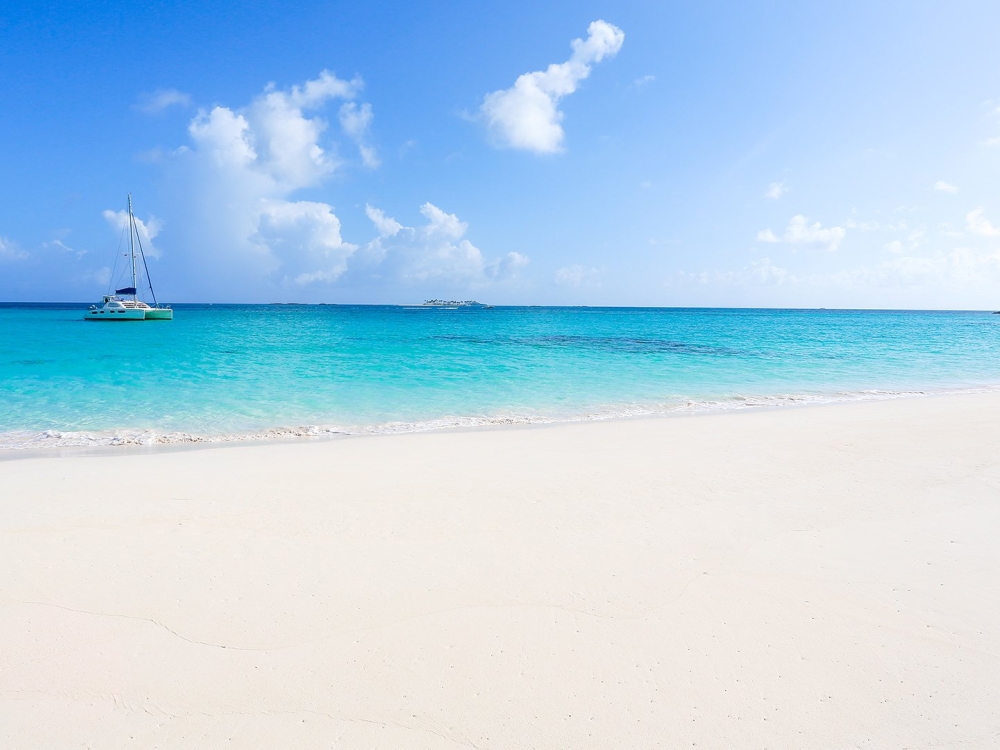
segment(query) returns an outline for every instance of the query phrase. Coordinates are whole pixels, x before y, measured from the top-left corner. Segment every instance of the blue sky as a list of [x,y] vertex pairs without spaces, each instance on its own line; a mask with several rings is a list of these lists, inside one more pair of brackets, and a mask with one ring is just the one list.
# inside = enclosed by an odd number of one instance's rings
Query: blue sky
[[1000,308],[1000,44],[1000,4],[984,2],[384,3],[362,7],[327,3],[12,3],[0,14],[0,300],[94,301],[108,288],[126,192],[131,191],[151,248],[150,268],[160,297],[168,301],[413,302],[429,297],[474,297],[493,303],[964,308]]

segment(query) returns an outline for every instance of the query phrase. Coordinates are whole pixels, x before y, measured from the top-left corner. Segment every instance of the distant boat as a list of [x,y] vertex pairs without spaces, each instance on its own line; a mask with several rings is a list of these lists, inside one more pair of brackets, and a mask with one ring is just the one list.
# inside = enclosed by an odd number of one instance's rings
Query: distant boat
[[[128,205],[129,253],[132,285],[115,289],[114,293],[104,295],[101,306],[92,305],[84,316],[85,320],[98,321],[172,320],[174,311],[168,306],[162,306],[157,303],[149,275],[132,208],[131,195],[128,194]],[[141,261],[147,285],[153,302],[152,306],[141,300],[138,295],[137,246],[139,251],[138,257]],[[115,279],[113,270],[112,277],[113,283]]]

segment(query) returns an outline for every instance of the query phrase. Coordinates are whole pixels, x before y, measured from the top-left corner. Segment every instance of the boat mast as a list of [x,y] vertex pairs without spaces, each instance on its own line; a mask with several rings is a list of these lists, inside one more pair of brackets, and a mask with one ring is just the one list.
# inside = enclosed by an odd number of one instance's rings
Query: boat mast
[[128,197],[129,227],[132,277],[133,300],[137,300],[137,284],[136,261],[133,234],[135,231],[134,219],[132,210],[131,195],[129,192]]

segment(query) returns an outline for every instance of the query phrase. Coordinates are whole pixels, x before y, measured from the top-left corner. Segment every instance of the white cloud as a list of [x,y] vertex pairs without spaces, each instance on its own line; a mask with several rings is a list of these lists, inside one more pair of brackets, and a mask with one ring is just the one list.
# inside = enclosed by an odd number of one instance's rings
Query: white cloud
[[867,232],[868,231],[906,231],[908,226],[905,220],[900,220],[894,223],[893,222],[883,223],[876,220],[860,221],[860,222],[853,219],[848,219],[845,223],[846,228]]
[[172,88],[168,89],[158,89],[152,92],[141,95],[136,106],[138,110],[146,114],[158,114],[173,106],[178,106],[185,108],[191,105],[191,98],[189,94]]
[[372,109],[370,103],[364,103],[360,107],[354,102],[347,102],[339,109],[339,118],[343,131],[358,145],[364,165],[373,169],[381,165],[374,148],[369,145],[367,141],[373,116]]
[[884,245],[885,249],[889,252],[898,254],[903,252],[903,243],[899,240],[894,240]]
[[350,99],[355,97],[363,87],[363,81],[358,75],[349,82],[338,78],[328,70],[323,70],[316,79],[311,80],[300,86],[294,85],[286,95],[276,91],[272,83],[264,89],[269,94],[275,93],[281,98],[287,98],[290,103],[299,109],[313,108],[322,104],[328,100],[337,98]]
[[359,148],[363,163],[369,168],[374,169],[380,166],[381,162],[376,151],[373,147],[360,143]]
[[[185,285],[191,295],[218,297],[217,279],[225,278],[223,289],[236,299],[273,299],[280,290],[295,290],[295,297],[316,297],[323,292],[306,290],[335,283],[427,285],[473,288],[516,278],[529,259],[515,252],[489,259],[467,239],[467,223],[428,202],[421,207],[424,223],[409,228],[372,205],[365,208],[378,236],[361,245],[345,240],[340,219],[331,205],[315,200],[296,200],[297,191],[323,184],[340,168],[333,145],[326,142],[327,124],[322,118],[323,106],[335,98],[356,96],[362,81],[343,81],[324,71],[316,80],[280,91],[271,85],[244,107],[219,106],[197,114],[189,124],[190,148],[176,149],[165,164],[168,175],[182,177],[175,185],[182,217],[171,218],[172,254],[185,254]],[[364,150],[373,117],[371,105],[346,101],[335,110],[341,130]],[[366,158],[371,165],[377,158],[372,149]]]
[[831,252],[836,250],[846,234],[845,228],[839,227],[823,228],[819,222],[810,225],[805,217],[801,215],[796,215],[790,221],[783,236],[780,240],[770,229],[761,230],[757,235],[758,241],[769,242],[777,242],[782,241],[793,246],[820,247]]
[[373,118],[371,105],[366,103],[359,107],[356,102],[348,102],[341,106],[339,113],[339,118],[345,134],[354,139],[359,139],[366,135]]
[[[364,85],[360,78],[345,81],[324,70],[317,78],[284,90],[270,84],[245,107],[218,106],[197,113],[188,127],[192,147],[175,150],[168,170],[183,175],[180,200],[187,215],[172,224],[180,236],[177,244],[186,249],[192,264],[200,269],[199,281],[225,272],[228,287],[263,290],[279,286],[331,283],[341,276],[357,246],[342,240],[340,220],[328,203],[292,200],[297,191],[323,184],[340,166],[333,147],[324,141],[328,126],[321,111],[331,100],[355,97]],[[346,126],[351,136],[363,134],[372,117],[370,104],[354,108]]]
[[787,186],[782,182],[772,182],[765,193],[765,197],[775,200],[779,199],[788,192]]
[[736,270],[722,271],[704,271],[692,273],[683,271],[676,273],[673,278],[667,280],[666,286],[684,288],[694,284],[705,286],[716,285],[730,287],[791,285],[798,284],[800,280],[786,269],[776,265],[766,256]]
[[645,75],[636,79],[631,83],[632,87],[638,89],[642,89],[656,80],[656,75]]
[[86,250],[78,250],[69,246],[60,239],[56,238],[50,241],[41,243],[42,248],[54,247],[64,252],[74,254],[79,259],[84,257],[89,252]]
[[251,239],[262,244],[271,252],[281,256],[285,261],[282,268],[284,279],[300,285],[318,282],[333,282],[346,271],[347,260],[357,247],[342,240],[340,220],[333,213],[330,206],[324,203],[305,201],[294,202],[273,200],[264,202],[259,216],[257,233]]
[[22,250],[12,241],[4,237],[0,237],[0,261],[8,261],[19,260],[28,258],[28,253]]
[[[146,222],[135,216],[135,224],[142,247],[143,252],[147,257],[160,258],[160,251],[153,245],[153,240],[159,233],[162,228],[162,222],[151,215]],[[115,211],[111,210],[103,210],[102,215],[112,228],[119,234],[125,229],[129,215],[126,210]],[[61,242],[55,241],[61,246]]]
[[935,182],[934,187],[935,190],[954,194],[958,192],[959,190],[958,186],[949,183],[941,180]]
[[382,210],[368,205],[365,211],[380,235],[365,246],[365,253],[373,276],[392,279],[410,284],[440,282],[476,286],[513,279],[529,261],[527,257],[517,252],[510,252],[489,262],[480,250],[465,238],[468,226],[455,215],[446,212],[431,203],[424,203],[420,211],[427,221],[420,227],[407,227],[385,214]]
[[738,277],[750,282],[760,284],[776,284],[797,283],[797,279],[784,268],[776,265],[769,258],[765,257],[753,262],[740,271]]
[[554,279],[555,283],[561,286],[565,286],[574,288],[591,287],[600,287],[604,269],[600,269],[592,267],[588,268],[578,264],[574,264],[570,266],[559,268],[556,272]]
[[366,214],[376,227],[380,237],[392,237],[399,233],[403,226],[393,218],[386,216],[382,210],[366,204]]
[[217,106],[207,113],[202,109],[191,122],[188,129],[189,134],[196,143],[198,151],[211,158],[218,167],[246,167],[257,159],[249,124],[245,116],[236,114],[228,108]]
[[798,245],[822,246],[829,251],[835,251],[846,234],[844,228],[838,227],[822,228],[819,222],[809,225],[805,216],[797,215],[791,219],[784,235],[785,242]]
[[[337,160],[319,145],[320,139],[327,126],[327,122],[318,116],[306,117],[305,112],[319,109],[334,99],[354,99],[364,86],[360,76],[346,82],[324,69],[317,78],[287,91],[278,90],[271,83],[265,90],[264,94],[256,98],[247,110],[248,128],[261,165],[274,179],[287,182],[291,189],[316,185],[337,168]],[[367,144],[368,131],[374,116],[370,104],[347,101],[338,112],[343,132],[359,145],[366,166],[378,166],[375,152]]]
[[280,184],[292,189],[317,185],[337,167],[337,161],[318,144],[328,124],[318,116],[306,117],[304,111],[316,109],[331,99],[352,96],[359,84],[340,80],[325,70],[319,78],[285,92],[269,86],[263,95],[256,98],[247,111],[249,131],[257,157],[257,165]]
[[587,40],[575,39],[572,43],[573,52],[567,62],[549,65],[546,70],[527,73],[520,76],[511,88],[492,92],[484,98],[480,111],[495,142],[501,146],[532,151],[536,153],[554,153],[562,150],[564,133],[561,123],[564,115],[557,106],[560,99],[576,91],[580,83],[589,76],[592,65],[617,54],[624,40],[624,31],[602,20],[597,20],[589,24]]
[[1000,228],[994,226],[983,214],[983,210],[981,207],[969,212],[966,217],[967,229],[973,234],[986,237],[995,237],[1000,236]]
[[916,286],[929,286],[944,289],[970,290],[985,285],[989,287],[1000,281],[1000,251],[985,251],[964,247],[958,247],[949,251],[937,252],[930,255],[904,255],[885,262],[881,267],[862,271],[861,278],[869,282]]
[[305,112],[321,108],[331,99],[354,97],[362,86],[361,80],[344,81],[324,70],[318,78],[286,91],[277,89],[272,83],[245,108],[235,111],[229,107],[217,106],[210,111],[200,110],[189,126],[189,132],[198,153],[210,157],[218,167],[252,170],[259,178],[273,182],[272,190],[288,192],[301,188],[315,186],[332,173],[338,165],[338,161],[319,144],[328,123],[319,116],[307,116]]

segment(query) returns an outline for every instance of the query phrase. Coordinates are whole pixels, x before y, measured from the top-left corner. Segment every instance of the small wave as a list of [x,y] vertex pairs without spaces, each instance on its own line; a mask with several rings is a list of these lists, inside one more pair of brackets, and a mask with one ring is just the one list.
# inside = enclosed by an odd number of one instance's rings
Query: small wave
[[264,441],[358,435],[381,435],[489,427],[563,424],[642,417],[705,413],[721,411],[885,400],[926,396],[1000,391],[1000,385],[957,389],[897,390],[868,390],[820,394],[812,393],[765,395],[734,395],[717,399],[679,399],[655,403],[613,405],[570,414],[546,415],[519,413],[501,413],[479,416],[450,416],[418,421],[390,421],[374,424],[346,425],[323,424],[271,428],[224,433],[205,433],[148,429],[118,429],[103,431],[11,431],[0,434],[0,451],[85,447],[139,446],[242,443]]

